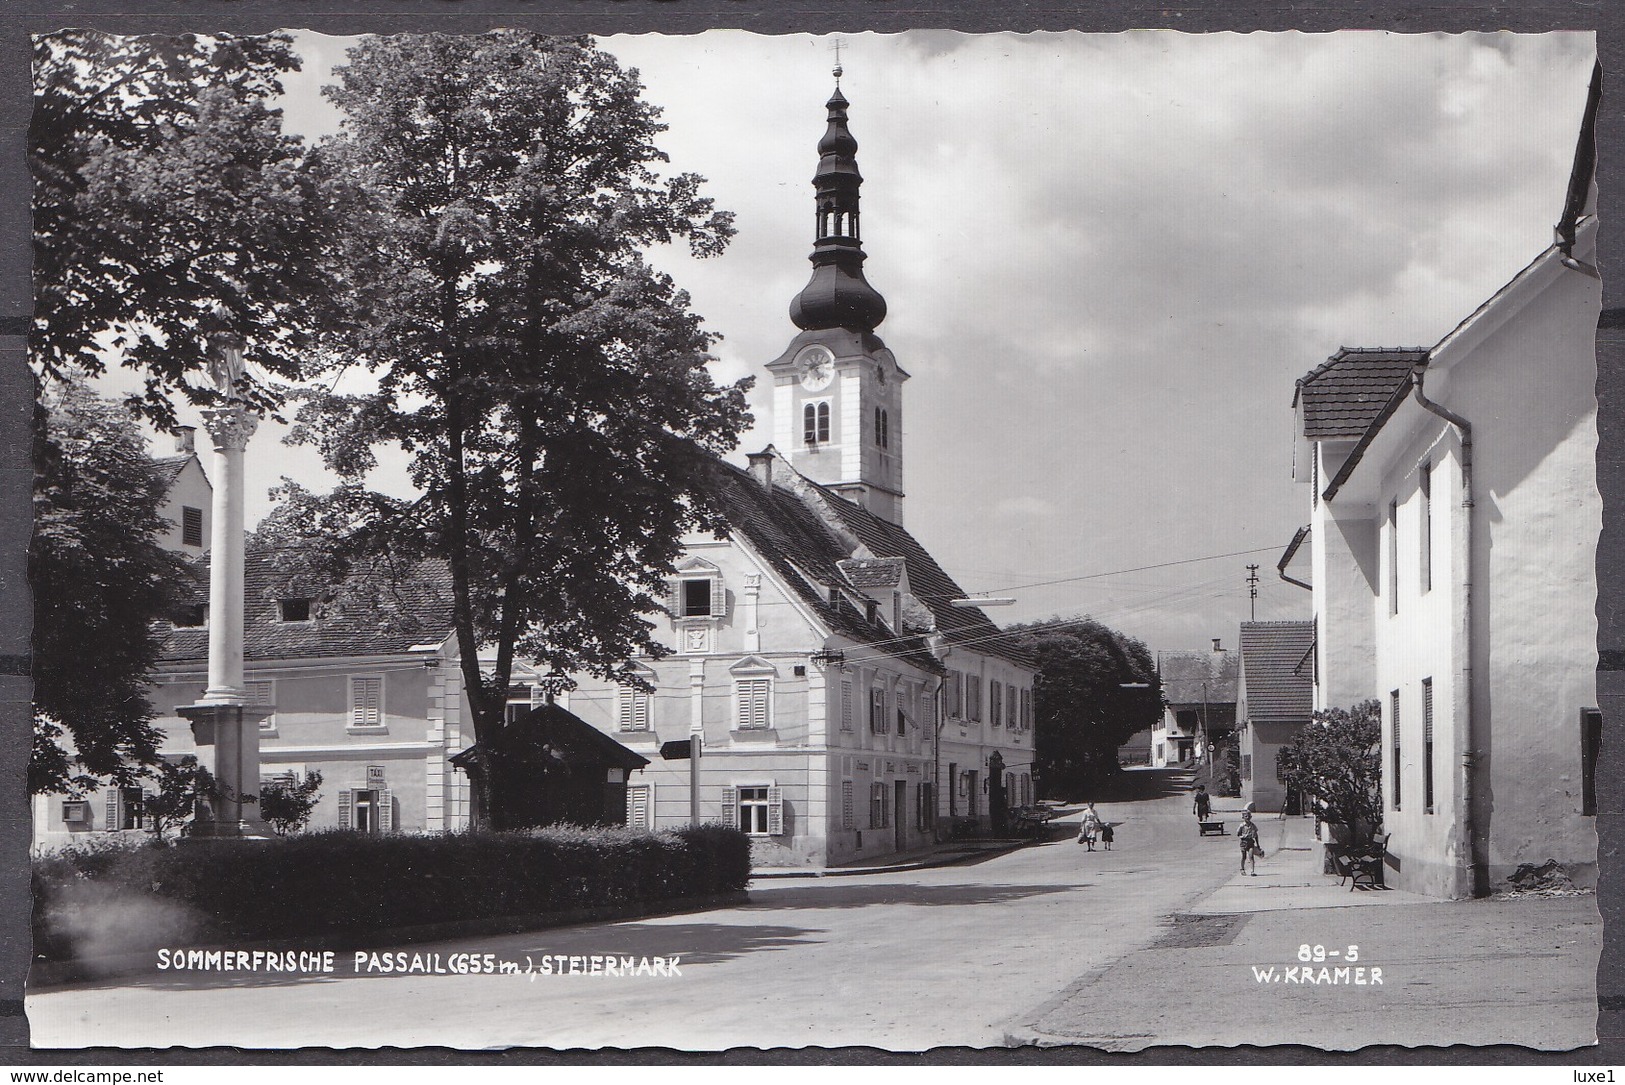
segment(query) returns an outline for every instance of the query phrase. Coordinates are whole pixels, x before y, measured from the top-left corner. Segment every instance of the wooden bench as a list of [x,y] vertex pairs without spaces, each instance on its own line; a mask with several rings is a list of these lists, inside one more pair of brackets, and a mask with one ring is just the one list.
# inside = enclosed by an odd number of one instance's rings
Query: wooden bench
[[1225,822],[1222,820],[1203,820],[1199,822],[1199,835],[1205,836],[1208,835],[1225,835]]
[[1340,878],[1340,885],[1347,880],[1351,892],[1363,883],[1369,890],[1384,886],[1383,880],[1387,843],[1391,834],[1385,834],[1380,840],[1359,846],[1328,845],[1328,853],[1332,862],[1334,871]]

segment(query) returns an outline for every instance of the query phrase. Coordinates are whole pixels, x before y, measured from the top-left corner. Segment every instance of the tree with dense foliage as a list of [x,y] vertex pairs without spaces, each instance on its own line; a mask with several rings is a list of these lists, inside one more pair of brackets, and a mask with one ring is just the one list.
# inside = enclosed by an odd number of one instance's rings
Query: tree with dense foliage
[[[203,814],[205,805],[218,796],[220,786],[208,769],[201,764],[196,756],[188,754],[173,761],[159,760],[148,771],[148,775],[156,784],[156,790],[147,792],[143,797],[142,814],[148,829],[158,844],[166,841],[173,829],[185,835],[192,823]],[[245,797],[245,801],[253,801],[253,797]]]
[[1291,745],[1277,753],[1277,778],[1282,784],[1319,799],[1321,820],[1349,826],[1357,839],[1368,839],[1382,824],[1381,775],[1381,710],[1378,700],[1363,701],[1346,710],[1339,708],[1316,711],[1310,723],[1301,729]]
[[[747,423],[745,382],[719,388],[705,367],[712,338],[669,277],[648,266],[642,250],[683,237],[695,255],[718,254],[732,234],[731,215],[715,210],[692,173],[661,179],[658,110],[642,100],[638,79],[588,40],[503,31],[480,36],[422,35],[370,38],[353,48],[329,95],[344,113],[342,131],[319,150],[347,224],[342,241],[342,303],[354,316],[326,340],[332,366],[367,370],[372,388],[351,394],[311,391],[300,408],[296,438],[315,444],[344,482],[332,495],[291,490],[275,526],[284,540],[327,546],[330,571],[374,575],[430,559],[449,569],[453,624],[477,744],[487,743],[501,726],[515,659],[637,682],[626,661],[664,653],[647,615],[657,613],[685,532],[723,527],[707,498],[716,454],[733,447]],[[400,501],[365,489],[380,445],[404,453],[421,498]]]
[[[230,335],[262,371],[289,379],[299,375],[317,323],[327,315],[323,255],[332,230],[320,178],[299,139],[281,133],[281,111],[272,107],[282,75],[299,67],[288,35],[116,36],[89,30],[69,30],[36,39],[35,98],[28,143],[34,185],[35,311],[29,354],[37,375],[49,382],[102,372],[110,360],[137,372],[144,387],[131,401],[162,430],[174,427],[176,402],[212,402],[217,392],[204,376],[212,337]],[[238,391],[255,406],[275,407],[275,390],[246,381]]]
[[1076,796],[1118,770],[1117,749],[1134,733],[1154,727],[1161,714],[1160,685],[1152,655],[1143,642],[1113,630],[1090,618],[1073,621],[1051,620],[1013,628],[1009,631],[1034,655],[1038,672],[1035,683],[1035,739],[1037,771],[1045,792],[1052,796]]
[[260,816],[280,837],[304,830],[314,812],[323,778],[319,771],[311,770],[301,779],[294,779],[289,776],[275,777],[262,784],[258,797]]
[[[156,620],[172,615],[192,574],[183,560],[159,544],[168,524],[159,513],[166,494],[129,410],[69,383],[42,395],[37,408],[34,495],[34,533],[29,552],[29,572],[35,604],[33,634],[34,734],[28,781],[31,792],[75,793],[101,776],[125,787],[135,782],[142,766],[155,762],[159,737],[149,696],[151,674],[162,644]],[[61,742],[71,736],[72,753]]]

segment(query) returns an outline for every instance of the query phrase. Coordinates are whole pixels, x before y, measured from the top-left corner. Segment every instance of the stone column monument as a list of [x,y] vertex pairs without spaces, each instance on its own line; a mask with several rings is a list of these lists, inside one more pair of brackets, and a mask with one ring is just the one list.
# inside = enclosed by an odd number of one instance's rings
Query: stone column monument
[[238,383],[245,373],[241,348],[235,340],[217,338],[209,372],[225,402],[201,413],[213,446],[213,517],[210,546],[208,685],[201,702],[176,709],[191,724],[201,760],[210,768],[220,789],[210,814],[200,814],[191,828],[194,836],[269,836],[255,802],[243,801],[259,791],[259,726],[274,710],[274,706],[248,704],[244,676],[244,546],[243,461],[246,444],[259,425],[257,416],[244,405]]

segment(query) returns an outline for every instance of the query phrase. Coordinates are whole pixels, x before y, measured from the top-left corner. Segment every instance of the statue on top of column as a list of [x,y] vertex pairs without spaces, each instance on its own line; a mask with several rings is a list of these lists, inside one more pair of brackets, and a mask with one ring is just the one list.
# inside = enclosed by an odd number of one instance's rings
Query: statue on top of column
[[[228,400],[239,400],[243,398],[238,385],[245,375],[245,367],[241,337],[234,332],[224,330],[209,337],[212,348],[207,364],[210,378],[219,393]],[[217,303],[214,309],[214,315],[222,326],[229,327],[231,314],[223,303]]]

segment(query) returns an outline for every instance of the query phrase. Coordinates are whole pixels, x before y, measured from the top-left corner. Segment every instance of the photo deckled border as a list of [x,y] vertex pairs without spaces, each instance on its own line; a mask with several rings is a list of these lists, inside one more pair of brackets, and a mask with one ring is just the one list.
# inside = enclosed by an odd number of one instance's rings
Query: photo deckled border
[[[691,11],[679,3],[630,10],[619,4],[565,5],[465,5],[453,12],[446,5],[423,0],[406,4],[301,5],[251,14],[230,8],[231,29],[252,32],[299,26],[330,33],[406,30],[478,31],[494,25],[526,26],[549,32],[690,32],[714,26],[734,26],[759,32],[889,30],[931,25],[974,31],[1046,29],[1112,30],[1159,25],[1186,31],[1378,28],[1400,31],[1596,29],[1604,77],[1625,68],[1625,18],[1606,10],[1586,11],[1587,27],[1576,26],[1573,7],[1549,2],[1486,16],[1470,5],[1416,12],[1402,5],[1364,4],[1325,14],[1239,8],[1209,2],[1174,14],[1122,4],[1111,11],[1020,13],[1032,25],[1015,25],[970,3],[892,14],[862,4],[821,5],[814,9]],[[4,416],[0,527],[0,613],[11,619],[0,624],[0,723],[13,738],[11,749],[28,749],[27,620],[27,589],[29,384],[23,342],[30,308],[26,260],[11,260],[0,269],[0,381],[14,392]],[[198,2],[159,18],[103,5],[26,4],[21,12],[0,15],[5,115],[12,120],[3,163],[7,195],[0,207],[0,241],[14,254],[30,251],[26,168],[20,151],[29,108],[28,34],[52,31],[66,19],[119,32],[154,32],[193,29],[219,21],[222,4]],[[1625,315],[1609,270],[1619,264],[1617,171],[1625,141],[1620,114],[1606,100],[1599,122],[1599,260],[1604,279],[1603,311],[1598,330],[1599,481],[1609,513],[1625,498],[1625,469],[1620,469],[1620,360],[1625,351]],[[0,993],[0,1023],[11,1062],[128,1062],[128,1052],[31,1052],[22,1011],[22,985],[28,959],[27,804],[23,788],[6,814],[10,860],[0,867],[0,885],[11,921],[0,947],[6,986]],[[1605,727],[1597,799],[1602,871],[1598,902],[1608,924],[1598,978],[1599,1048],[1583,1055],[1545,1055],[1517,1049],[1510,1053],[1520,1062],[1618,1062],[1625,989],[1619,978],[1617,870],[1610,863],[1624,756]],[[1625,619],[1617,618],[1622,550],[1614,517],[1608,515],[1598,551],[1599,691],[1605,721],[1625,716]],[[1509,1052],[1463,1047],[1436,1051],[1374,1049],[1346,1054],[1287,1048],[1247,1053],[1248,1062],[1321,1064],[1505,1062]],[[1012,1061],[1100,1063],[1113,1058],[1091,1049],[1020,1049],[998,1056]],[[886,1062],[894,1056],[860,1050],[778,1052],[763,1058],[786,1062]],[[1197,1065],[1234,1061],[1236,1053],[1169,1048],[1150,1051],[1139,1060]],[[610,1054],[515,1051],[500,1057],[509,1062],[616,1061]],[[469,1053],[418,1052],[412,1061],[476,1062],[495,1057]],[[316,1052],[324,1062],[366,1064],[380,1058],[365,1052]],[[930,1061],[982,1060],[987,1056],[941,1049],[925,1056]],[[299,1054],[262,1053],[264,1062],[297,1061]],[[234,1061],[225,1052],[195,1056],[210,1062]],[[670,1060],[672,1053],[643,1052],[639,1059]],[[731,1056],[691,1056],[696,1061],[736,1060]]]

